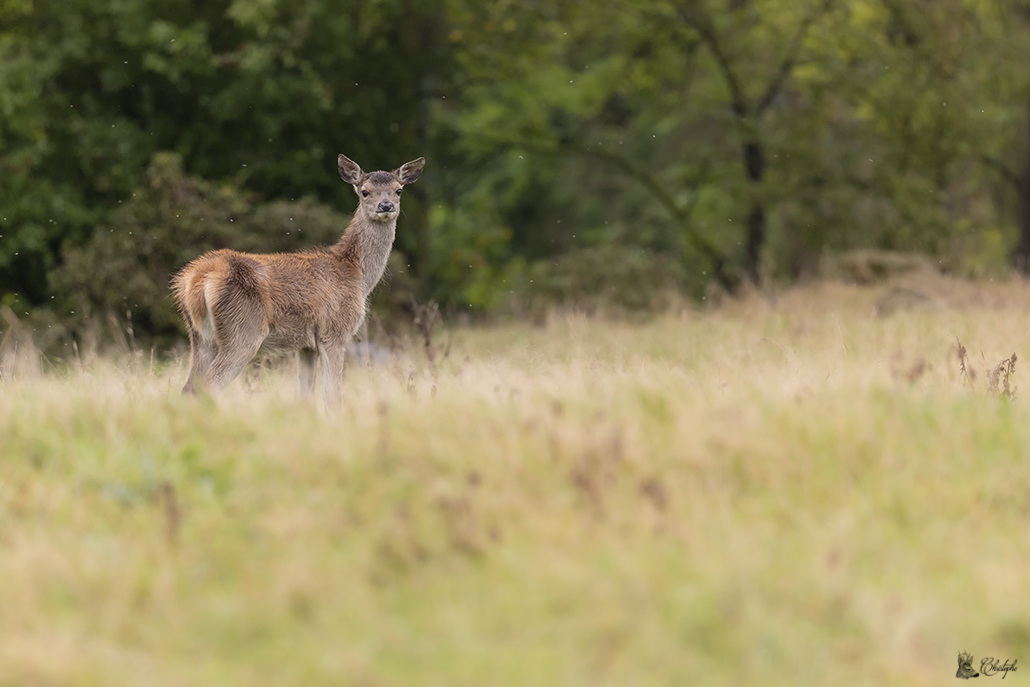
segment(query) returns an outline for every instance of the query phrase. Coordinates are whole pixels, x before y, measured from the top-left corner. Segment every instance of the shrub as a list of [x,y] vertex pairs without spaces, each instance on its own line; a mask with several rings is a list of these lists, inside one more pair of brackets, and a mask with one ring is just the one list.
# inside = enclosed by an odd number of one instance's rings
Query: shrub
[[164,347],[181,338],[184,330],[169,290],[169,279],[179,268],[206,251],[223,248],[257,252],[287,251],[334,242],[345,228],[349,218],[313,200],[260,202],[232,184],[220,185],[185,176],[178,156],[166,152],[155,155],[146,172],[147,185],[133,193],[107,226],[98,227],[89,243],[64,250],[63,263],[50,280],[58,315],[72,333],[80,337],[89,330],[99,335],[102,342],[123,337],[122,329],[129,326],[139,343]]
[[576,250],[557,257],[531,263],[518,278],[513,279],[515,299],[531,310],[568,305],[590,312],[601,311],[624,314],[653,312],[668,307],[672,299],[682,292],[683,277],[680,265],[671,256],[634,247],[619,245],[600,245]]

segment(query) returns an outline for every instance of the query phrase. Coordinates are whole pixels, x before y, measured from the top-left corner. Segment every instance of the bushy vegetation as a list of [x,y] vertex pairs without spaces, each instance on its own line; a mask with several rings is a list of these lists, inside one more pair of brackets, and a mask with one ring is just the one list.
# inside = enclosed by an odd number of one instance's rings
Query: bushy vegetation
[[[656,282],[695,299],[713,287],[733,291],[746,282],[792,281],[815,273],[828,255],[857,248],[917,251],[963,274],[995,275],[1030,263],[1030,148],[1026,137],[1030,11],[1027,0],[760,0],[582,1],[554,3],[465,0],[330,2],[323,0],[131,0],[98,4],[89,0],[0,2],[0,302],[47,324],[82,333],[84,305],[106,327],[106,310],[121,318],[131,309],[136,334],[163,343],[175,326],[157,295],[172,270],[210,244],[269,250],[305,244],[283,224],[301,202],[308,211],[305,240],[353,209],[353,198],[335,174],[335,155],[342,151],[368,168],[393,166],[420,154],[429,158],[424,177],[406,197],[397,240],[404,291],[387,299],[437,301],[449,312],[485,313],[551,298],[600,301],[612,295],[630,309],[665,298],[606,281]],[[165,215],[153,172],[175,158],[200,193],[204,228]],[[127,239],[137,223],[155,236]],[[655,256],[649,271],[638,256]]]
[[170,276],[189,261],[207,250],[226,248],[256,252],[284,251],[335,242],[350,219],[310,198],[257,203],[252,193],[230,186],[218,186],[184,176],[178,157],[165,154],[156,156],[146,173],[147,185],[125,202],[87,245],[66,251],[64,263],[53,272],[54,290],[63,296],[56,308],[64,321],[80,331],[87,331],[90,323],[114,321],[116,330],[124,329],[130,321],[150,342],[167,344],[170,338],[180,338],[181,321],[169,293]]

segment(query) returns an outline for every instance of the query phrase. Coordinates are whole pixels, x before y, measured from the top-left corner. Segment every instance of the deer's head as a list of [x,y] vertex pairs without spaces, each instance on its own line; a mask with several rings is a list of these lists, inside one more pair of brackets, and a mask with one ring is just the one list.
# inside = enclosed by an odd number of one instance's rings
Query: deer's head
[[972,667],[973,656],[964,652],[960,652],[958,656],[958,669],[956,674],[956,678],[964,679],[975,678],[979,677],[979,673]]
[[399,213],[401,196],[404,186],[416,182],[425,163],[425,159],[421,157],[405,164],[392,172],[378,171],[367,173],[363,172],[358,164],[341,154],[338,158],[339,173],[342,179],[353,186],[359,198],[359,206],[357,211],[370,221],[387,222],[395,219]]

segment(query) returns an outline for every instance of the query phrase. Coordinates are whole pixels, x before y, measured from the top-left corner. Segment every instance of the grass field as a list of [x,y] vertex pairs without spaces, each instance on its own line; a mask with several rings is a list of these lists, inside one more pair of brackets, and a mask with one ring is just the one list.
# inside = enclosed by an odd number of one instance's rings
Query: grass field
[[[436,338],[451,349],[433,372],[416,344],[377,364],[350,366],[339,413],[295,402],[289,366],[240,379],[219,399],[180,397],[186,364],[153,367],[146,356],[94,360],[41,376],[7,373],[0,392],[0,685],[441,685],[935,685],[954,681],[958,651],[1007,660],[1030,662],[1030,400],[1024,400],[1022,361],[1030,351],[1030,285],[938,281],[918,287],[930,295],[881,318],[871,314],[886,289],[821,285],[770,297],[754,296],[710,310],[684,309],[642,324],[555,314],[544,324],[449,330]],[[1018,388],[1014,402],[988,390],[988,371],[1014,352],[1021,358],[1008,382]],[[956,340],[969,350],[961,373]]]

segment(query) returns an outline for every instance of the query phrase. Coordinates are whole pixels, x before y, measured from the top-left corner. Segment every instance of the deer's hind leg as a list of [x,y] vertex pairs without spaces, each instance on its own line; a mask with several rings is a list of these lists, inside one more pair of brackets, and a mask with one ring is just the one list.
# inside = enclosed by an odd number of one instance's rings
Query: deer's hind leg
[[244,368],[255,356],[268,333],[268,327],[261,303],[258,298],[245,294],[235,294],[235,297],[220,300],[213,304],[212,312],[215,325],[215,334],[217,342],[217,352],[211,364],[209,377],[212,390],[220,390],[237,377]]
[[211,366],[217,354],[217,346],[214,340],[205,340],[198,330],[193,326],[192,322],[187,322],[191,349],[191,367],[188,378],[182,392],[184,394],[193,394],[207,386]]

